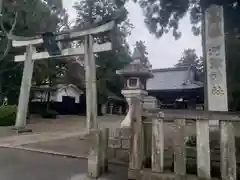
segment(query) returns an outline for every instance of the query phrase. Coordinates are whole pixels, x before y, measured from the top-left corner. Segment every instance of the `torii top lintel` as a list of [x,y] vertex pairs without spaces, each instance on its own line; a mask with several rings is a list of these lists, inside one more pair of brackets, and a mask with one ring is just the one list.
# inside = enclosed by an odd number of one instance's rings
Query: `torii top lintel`
[[[113,20],[109,22],[104,24],[97,27],[92,28],[78,31],[74,32],[63,32],[56,34],[56,40],[59,41],[67,40],[71,41],[72,40],[76,40],[83,36],[90,35],[92,35],[104,32],[109,31],[113,29],[115,25],[115,21]],[[17,36],[13,35],[9,35],[8,37],[11,41],[12,40],[13,47],[20,47],[24,46],[41,44],[43,43],[43,40],[41,36],[40,35],[32,37]]]

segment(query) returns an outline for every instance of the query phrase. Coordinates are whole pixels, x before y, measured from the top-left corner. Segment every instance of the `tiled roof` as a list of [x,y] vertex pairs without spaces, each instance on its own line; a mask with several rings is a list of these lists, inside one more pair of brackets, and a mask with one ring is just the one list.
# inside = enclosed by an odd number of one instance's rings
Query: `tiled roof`
[[148,80],[147,83],[147,90],[171,90],[190,89],[194,89],[203,87],[203,84],[200,82],[195,82],[192,75],[190,74],[194,75],[195,71],[193,69],[186,67],[180,67],[176,68],[156,69],[152,70],[154,76],[153,78]]

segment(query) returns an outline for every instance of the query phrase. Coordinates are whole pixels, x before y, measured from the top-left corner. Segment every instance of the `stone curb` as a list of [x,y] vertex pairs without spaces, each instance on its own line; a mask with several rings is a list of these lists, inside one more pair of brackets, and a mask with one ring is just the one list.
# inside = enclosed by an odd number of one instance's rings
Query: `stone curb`
[[[83,159],[87,160],[87,157],[85,156],[81,156],[72,154],[64,153],[48,150],[31,148],[19,146],[13,146],[15,147],[7,146],[1,146],[0,144],[0,148],[4,148],[23,150],[31,152],[46,154],[57,156],[61,156],[70,158],[79,159]],[[129,166],[128,165],[128,163],[117,161],[119,160],[109,160],[109,163],[115,165]]]

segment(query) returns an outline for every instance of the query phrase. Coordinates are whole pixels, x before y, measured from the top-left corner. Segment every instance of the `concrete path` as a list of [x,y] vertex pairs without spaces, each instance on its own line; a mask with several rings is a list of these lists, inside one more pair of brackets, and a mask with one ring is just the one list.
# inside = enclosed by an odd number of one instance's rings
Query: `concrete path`
[[[11,148],[21,150],[26,150],[32,152],[36,152],[67,157],[86,158],[88,153],[88,143],[82,138],[87,134],[85,130],[85,126],[83,122],[85,121],[85,117],[73,116],[63,116],[58,119],[54,120],[36,120],[33,124],[28,124],[28,128],[33,129],[33,133],[23,134],[18,135],[14,134],[7,136],[0,136],[0,148]],[[111,129],[111,133],[113,133],[114,129],[118,128],[122,119],[122,116],[103,116],[99,118],[99,127],[107,127]],[[9,128],[8,131],[12,131]]]
[[0,147],[17,147],[23,145],[34,143],[43,142],[47,141],[58,140],[73,137],[80,137],[86,135],[86,132],[82,131],[82,132],[77,131],[73,132],[71,132],[55,131],[57,132],[35,133],[23,135],[17,135],[8,137],[0,138]]
[[[85,129],[86,125],[86,117],[84,116],[68,115],[70,116],[59,116],[55,119],[44,119],[37,117],[32,117],[27,127],[33,130],[34,133],[50,132],[59,131],[69,132],[76,131],[81,131]],[[108,115],[104,116],[98,116],[98,122],[100,127],[120,127],[121,122],[124,118],[124,116]]]
[[[89,180],[85,178],[87,170],[87,163],[86,159],[83,159],[84,155],[79,158],[75,158],[74,153],[76,150],[79,150],[79,146],[84,148],[88,147],[78,142],[81,138],[87,134],[84,128],[85,127],[83,121],[78,120],[79,117],[66,117],[63,121],[59,119],[54,122],[42,122],[27,125],[33,130],[33,133],[16,135],[17,134],[12,134],[9,136],[0,136],[0,168],[1,180],[54,180]],[[110,173],[106,176],[98,180],[122,180],[127,179],[127,170],[125,166],[119,166],[110,165]],[[108,116],[99,118],[99,127],[117,128],[120,124],[121,117]],[[40,145],[43,143],[54,145],[55,149],[40,148],[31,147],[31,145]],[[70,147],[70,153],[66,155],[66,153],[60,153],[59,150],[69,147],[64,145],[67,141],[70,146],[74,141],[75,145]],[[68,158],[73,156],[74,158]],[[74,147],[78,148],[75,150]]]
[[[86,180],[84,179],[78,179],[83,176],[87,171],[87,164],[86,160],[82,160],[57,156],[54,156],[25,151],[13,149],[0,148],[0,170],[1,180],[62,180]],[[127,179],[127,171],[126,167],[120,166],[116,166],[110,165],[110,173],[106,176],[104,180],[122,180]],[[98,180],[103,180],[102,178]]]
[[[53,119],[34,119],[30,121],[32,122],[26,126],[34,131],[32,132],[34,133],[15,135],[17,134],[12,134],[5,136],[0,136],[0,147],[17,147],[22,145],[31,144],[35,143],[48,141],[59,140],[74,137],[78,137],[82,136],[86,134],[85,127],[85,122],[86,118],[81,116],[61,116],[56,119],[52,120]],[[98,119],[99,123],[99,127],[107,127],[113,129],[120,127],[120,123],[123,117],[119,116],[99,116]],[[11,131],[9,128],[1,129],[2,130]]]

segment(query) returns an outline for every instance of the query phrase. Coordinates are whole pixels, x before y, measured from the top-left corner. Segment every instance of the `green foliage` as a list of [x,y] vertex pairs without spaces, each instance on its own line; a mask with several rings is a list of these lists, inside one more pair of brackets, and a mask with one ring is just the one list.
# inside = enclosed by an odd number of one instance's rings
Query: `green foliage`
[[[81,0],[83,1],[76,2],[74,6],[77,12],[77,25],[78,27],[81,26],[91,23],[98,22],[106,20],[113,19],[116,15],[120,7],[115,1],[109,0]],[[127,12],[124,7],[124,9],[121,13],[120,17],[119,18],[119,23],[126,20],[127,18]]]
[[[210,5],[214,4],[222,6],[224,11],[225,27],[225,32],[227,40],[226,47],[227,54],[226,57],[227,65],[228,85],[229,105],[230,109],[235,110],[240,109],[240,99],[239,77],[238,72],[240,68],[239,60],[239,40],[238,38],[240,34],[240,23],[239,19],[240,15],[240,5],[239,1],[235,0],[175,0],[171,1],[167,0],[134,0],[139,3],[144,12],[145,18],[145,22],[148,28],[150,33],[154,34],[156,37],[160,37],[165,34],[171,32],[176,39],[180,38],[182,32],[179,32],[179,22],[189,11],[190,15],[190,21],[192,25],[192,30],[195,35],[199,35],[205,32],[200,28],[204,27],[204,21],[202,21],[204,16],[204,12]],[[177,65],[188,64],[191,58],[182,58]],[[123,4],[127,1],[116,0],[120,3],[121,1]],[[202,34],[203,46],[205,36]],[[199,63],[194,63],[197,67]],[[193,56],[193,60],[197,58]],[[206,47],[203,47],[204,52]]]
[[6,26],[9,26],[9,22],[11,22],[13,17],[14,17],[15,12],[18,12],[19,16],[18,17],[16,29],[15,28],[14,34],[26,36],[26,35],[31,36],[36,35],[36,33],[47,31],[55,31],[56,29],[57,24],[60,22],[58,18],[57,13],[49,4],[44,2],[40,0],[13,0],[14,2],[5,0],[3,4],[3,11],[2,9],[4,21]]
[[15,124],[16,117],[17,107],[15,106],[1,106],[0,109],[0,126],[11,126]]
[[145,42],[140,40],[141,41],[137,41],[135,45],[136,49],[137,48],[141,55],[142,56],[146,58],[148,58],[146,56],[148,55],[147,48],[145,44]]
[[188,48],[190,49],[185,49],[183,53],[181,58],[180,58],[178,62],[175,66],[178,67],[188,67],[192,66],[197,68],[200,72],[203,72],[203,61],[202,57],[198,57],[197,53],[196,55],[196,51],[197,50],[193,49]]
[[240,64],[239,60],[240,58],[240,54],[239,50],[240,46],[240,39],[233,37],[227,36],[226,39],[226,50],[227,62],[226,60],[227,68],[227,74],[228,90],[229,104],[229,108],[232,110],[240,110],[240,78],[239,74]]
[[[68,25],[66,24],[67,18],[67,14],[62,8],[61,0],[44,0],[46,1],[38,0],[3,0],[2,19],[4,27],[8,32],[12,25],[16,12],[18,12],[17,22],[13,33],[16,35],[27,36],[34,36],[39,33],[47,31],[52,31],[54,32],[62,30]],[[7,96],[11,104],[16,104],[20,89],[23,66],[23,63],[17,63],[13,62],[14,56],[19,54],[23,54],[25,50],[24,48],[10,48],[7,56],[1,61],[0,66],[0,103],[3,96]],[[39,85],[46,82],[49,78],[50,75],[54,77],[53,73],[60,73],[54,70],[57,68],[48,65],[47,61],[40,61],[35,64],[35,70],[33,78],[33,84],[37,84]],[[6,48],[7,40],[6,36],[4,34],[0,34],[2,39],[0,45],[0,59],[2,56]],[[51,71],[49,67],[52,67]]]
[[117,75],[116,74],[116,70],[121,69],[131,60],[129,55],[124,52],[114,53],[116,52],[103,52],[97,57],[96,61],[99,66],[97,69],[97,83],[99,98],[99,103],[105,103],[108,98],[109,94],[113,93],[118,96],[121,96],[121,90],[123,87],[123,81],[121,77]]
[[[239,34],[239,30],[240,25],[239,20],[240,13],[239,8],[240,10],[240,5],[237,0],[175,0],[171,1],[167,0],[150,0],[152,1],[144,0],[133,0],[139,4],[143,10],[145,17],[145,23],[148,28],[150,33],[154,34],[156,37],[160,37],[164,34],[171,32],[176,39],[180,38],[181,34],[179,31],[179,22],[189,11],[190,15],[190,20],[192,25],[193,25],[192,29],[195,35],[199,35],[201,32],[201,25],[202,15],[206,8],[213,4],[221,5],[224,7],[224,11],[225,19],[228,20],[225,28],[226,32],[231,33],[235,33]],[[127,2],[120,0],[115,0],[119,3],[122,2]]]
[[[113,92],[117,95],[121,96],[121,89],[123,84],[121,78],[116,74],[116,70],[123,68],[125,64],[130,62],[131,58],[130,57],[129,47],[126,41],[126,37],[131,33],[132,25],[127,18],[127,11],[120,6],[122,5],[111,0],[82,0],[75,4],[75,8],[77,12],[77,16],[76,27],[79,28],[93,23],[102,22],[113,19],[118,15],[117,22],[117,28],[113,30],[110,34],[103,33],[96,37],[96,41],[100,44],[107,41],[112,41],[114,48],[112,51],[107,52],[103,52],[96,54],[96,63],[99,67],[97,69],[97,76],[98,102],[101,104],[106,102],[108,98],[109,93]],[[121,10],[121,14],[119,15],[120,10]],[[114,39],[111,37],[115,37]]]
[[201,81],[204,82],[204,71],[203,73],[204,68],[203,59],[202,57],[198,57],[196,53],[195,49],[185,49],[183,53],[181,58],[180,58],[178,62],[175,66],[176,67],[191,67],[191,66],[196,68],[197,70],[196,74],[197,76],[195,77],[197,81]]

